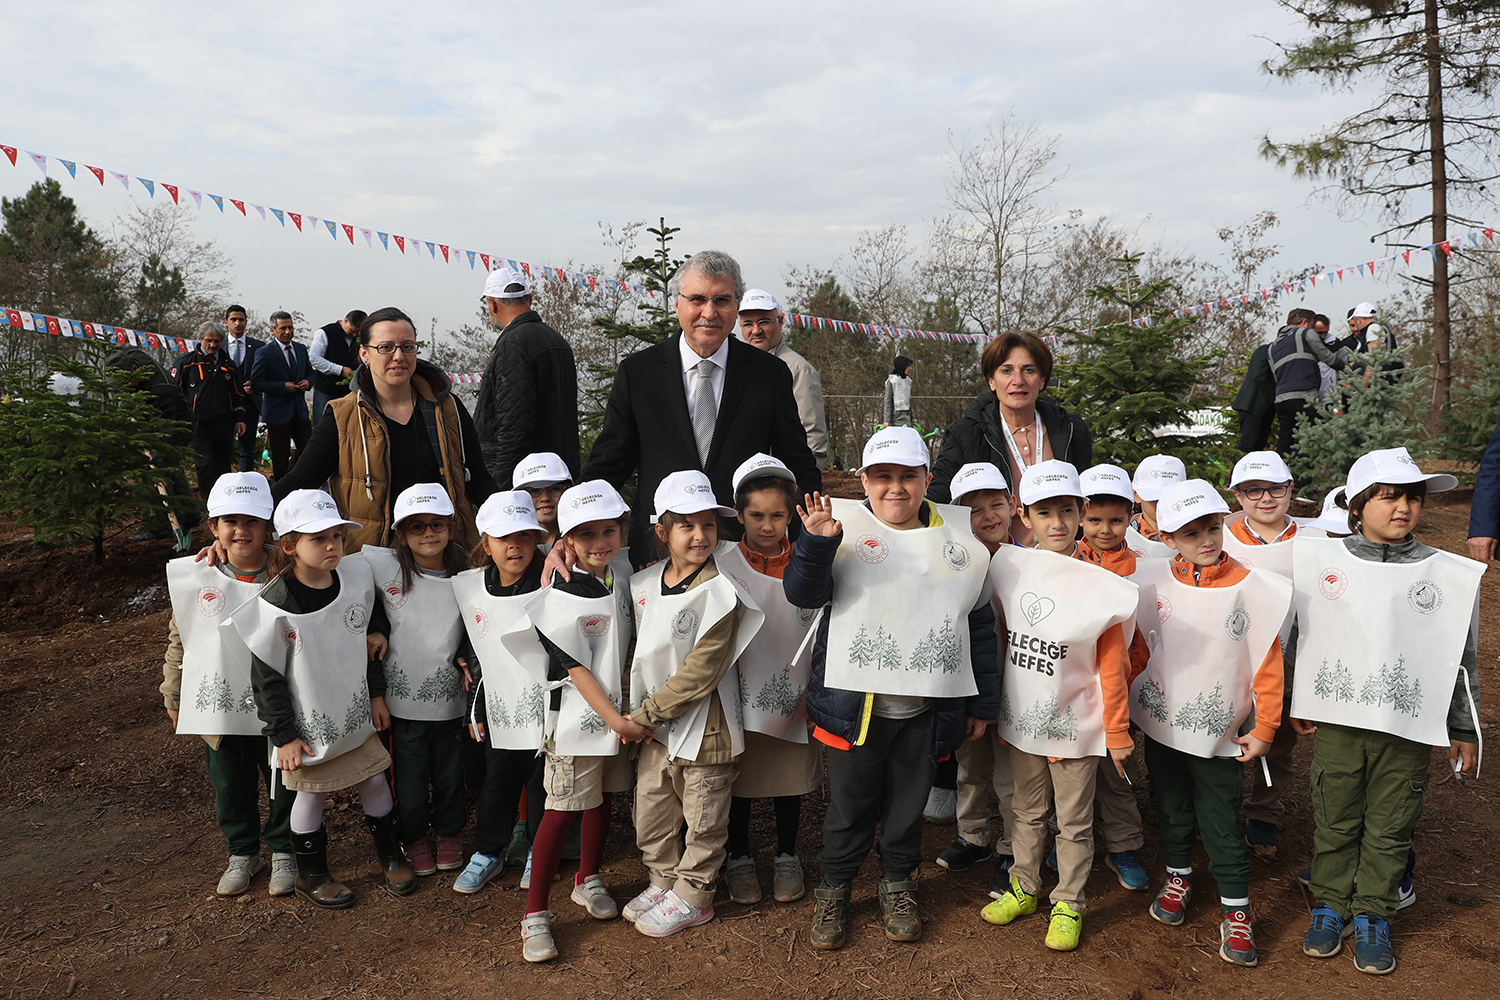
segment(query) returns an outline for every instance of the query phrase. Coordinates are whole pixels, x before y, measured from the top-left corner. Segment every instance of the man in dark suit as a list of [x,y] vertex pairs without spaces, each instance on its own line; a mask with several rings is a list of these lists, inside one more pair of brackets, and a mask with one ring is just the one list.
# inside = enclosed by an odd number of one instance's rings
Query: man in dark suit
[[244,390],[247,395],[245,432],[237,436],[238,459],[237,468],[240,472],[253,471],[258,452],[256,441],[260,412],[258,393],[251,389],[251,374],[256,350],[265,345],[264,341],[247,336],[248,314],[242,305],[232,304],[225,310],[225,325],[228,331],[223,350],[240,373]]
[[[738,307],[745,290],[738,263],[721,251],[705,250],[692,257],[669,282],[682,333],[626,358],[619,366],[601,430],[580,479],[603,478],[619,488],[637,469],[639,474],[632,514],[630,562],[638,568],[650,560],[655,488],[669,473],[692,468],[706,472],[720,504],[733,505],[732,475],[737,466],[761,451],[779,457],[795,474],[800,492],[821,490],[821,477],[801,422],[788,367],[778,359],[729,336],[738,322]],[[736,539],[742,533],[732,523],[726,526]]]
[[[278,482],[291,469],[310,438],[311,430],[306,394],[311,387],[312,368],[306,347],[294,340],[294,325],[291,317],[285,310],[271,313],[272,331],[275,342],[258,351],[255,357],[251,380],[255,392],[263,394],[262,414],[267,424],[267,435],[274,477]],[[294,444],[297,453],[288,460],[289,450]]]

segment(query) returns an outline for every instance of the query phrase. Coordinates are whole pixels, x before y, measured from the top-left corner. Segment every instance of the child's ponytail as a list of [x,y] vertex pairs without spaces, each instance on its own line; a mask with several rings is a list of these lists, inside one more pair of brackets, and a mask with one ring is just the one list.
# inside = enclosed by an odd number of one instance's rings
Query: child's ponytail
[[288,531],[280,534],[276,541],[272,544],[266,572],[267,585],[292,568],[295,562],[294,551],[302,533],[295,531]]

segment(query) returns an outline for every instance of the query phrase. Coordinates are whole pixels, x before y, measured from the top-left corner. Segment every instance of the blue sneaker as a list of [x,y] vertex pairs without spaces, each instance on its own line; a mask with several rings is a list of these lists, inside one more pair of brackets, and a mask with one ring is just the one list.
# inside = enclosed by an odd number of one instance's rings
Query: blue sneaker
[[1414,887],[1412,873],[1405,873],[1398,884],[1398,897],[1397,910],[1406,908],[1416,903],[1416,895]]
[[475,852],[467,865],[457,878],[453,886],[454,891],[463,894],[475,894],[486,884],[502,872],[504,863],[502,858]]
[[1384,919],[1364,914],[1355,916],[1353,924],[1354,943],[1353,960],[1356,969],[1367,974],[1382,975],[1391,973],[1396,967],[1396,961],[1390,941],[1389,925]]
[[1047,855],[1044,862],[1047,867],[1054,870],[1058,869],[1059,865],[1056,846],[1054,846]]
[[1105,865],[1116,874],[1121,885],[1131,891],[1146,891],[1149,886],[1149,878],[1143,867],[1139,863],[1133,851],[1123,851],[1106,853]]
[[1302,941],[1302,951],[1310,957],[1325,958],[1335,957],[1342,949],[1342,940],[1349,932],[1342,919],[1332,908],[1325,905],[1318,905],[1312,912],[1310,925]]

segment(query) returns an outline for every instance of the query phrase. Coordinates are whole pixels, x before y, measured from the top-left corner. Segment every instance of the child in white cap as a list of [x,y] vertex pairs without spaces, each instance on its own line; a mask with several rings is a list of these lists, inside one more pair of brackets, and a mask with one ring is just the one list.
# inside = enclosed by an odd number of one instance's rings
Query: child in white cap
[[285,786],[298,792],[290,817],[298,895],[323,908],[345,908],[354,902],[353,893],[329,874],[323,810],[329,791],[356,787],[387,887],[401,896],[415,890],[417,880],[398,843],[396,810],[385,774],[391,759],[377,735],[376,714],[387,718],[382,698],[384,680],[377,663],[387,650],[386,630],[370,566],[360,553],[344,558],[344,531],[361,527],[343,518],[331,496],[321,490],[294,490],[276,507],[274,524],[279,536],[269,569],[274,578],[255,601],[236,609],[230,622],[251,652],[255,701]]
[[1299,539],[1293,554],[1301,665],[1293,689],[1292,723],[1304,737],[1316,732],[1313,753],[1315,831],[1310,887],[1316,904],[1301,948],[1312,957],[1334,957],[1352,928],[1355,968],[1371,974],[1390,973],[1396,964],[1388,923],[1399,905],[1399,889],[1428,779],[1432,746],[1445,747],[1455,774],[1473,773],[1479,756],[1477,650],[1479,585],[1485,565],[1422,544],[1413,537],[1428,493],[1454,488],[1457,480],[1447,474],[1424,474],[1403,447],[1366,453],[1351,466],[1345,489],[1352,534],[1344,539]]
[[[1170,485],[1158,499],[1157,523],[1162,539],[1176,554],[1172,560],[1142,560],[1133,578],[1140,589],[1139,626],[1147,633],[1152,657],[1131,688],[1132,718],[1145,734],[1144,756],[1160,803],[1159,840],[1167,871],[1166,882],[1150,908],[1151,917],[1168,926],[1183,926],[1192,894],[1195,830],[1201,837],[1220,896],[1220,958],[1243,967],[1258,963],[1249,906],[1250,861],[1239,817],[1243,763],[1262,756],[1271,745],[1282,716],[1283,676],[1279,632],[1291,602],[1289,580],[1263,570],[1247,569],[1223,551],[1223,523],[1229,509],[1215,488],[1199,478]],[[1239,736],[1253,709],[1254,729]]]
[[809,739],[803,697],[811,666],[809,628],[816,613],[790,605],[781,583],[792,554],[786,533],[796,509],[796,477],[784,463],[768,454],[756,454],[737,467],[732,480],[737,516],[745,531],[739,543],[722,543],[716,557],[720,571],[730,575],[765,614],[765,623],[737,663],[741,683],[745,750],[736,763],[737,775],[730,809],[725,877],[733,902],[750,905],[764,898],[750,847],[751,806],[755,798],[771,798],[776,830],[776,852],[773,859],[773,896],[777,902],[792,902],[806,894],[797,841],[803,796],[822,784],[820,744]]
[[888,940],[917,941],[922,932],[913,876],[921,860],[922,809],[928,797],[936,761],[955,752],[964,739],[979,739],[996,711],[997,686],[994,620],[985,575],[988,552],[970,533],[970,509],[926,501],[930,480],[927,446],[913,428],[895,427],[880,430],[866,442],[860,474],[865,503],[810,495],[799,510],[805,530],[797,542],[783,581],[787,599],[799,609],[829,608],[817,628],[805,704],[817,739],[826,745],[829,800],[819,861],[825,881],[817,890],[810,940],[814,947],[832,949],[843,945],[851,885],[876,841],[878,818],[881,875],[876,887]]
[[280,772],[271,769],[251,687],[250,656],[240,643],[226,641],[216,627],[238,606],[255,599],[269,578],[267,542],[274,505],[267,479],[257,472],[221,474],[208,498],[208,527],[227,553],[227,559],[211,566],[187,556],[167,562],[167,581],[173,609],[160,689],[176,733],[201,735],[206,742],[207,775],[214,791],[217,820],[229,848],[229,864],[215,891],[222,897],[245,893],[253,876],[266,867],[259,854],[261,835],[259,791],[263,781],[272,791],[263,835],[271,853],[270,895],[290,895],[293,891],[296,871],[288,822],[295,793],[282,786]]
[[1029,466],[1020,478],[1021,515],[1037,538],[1037,548],[1003,547],[993,555],[988,572],[1009,631],[1008,655],[1003,665],[999,719],[1000,736],[1010,745],[1016,827],[1011,840],[1015,856],[1007,890],[980,912],[985,921],[1003,926],[1037,911],[1048,807],[1056,808],[1059,882],[1051,894],[1052,909],[1044,944],[1055,951],[1072,951],[1080,944],[1086,883],[1093,858],[1094,796],[1100,757],[1108,757],[1120,773],[1133,748],[1126,699],[1128,668],[1126,629],[1136,610],[1136,586],[1105,569],[1072,557],[1085,496],[1075,467],[1057,459]]
[[544,548],[556,539],[558,532],[558,502],[563,492],[572,485],[572,474],[563,459],[555,453],[541,452],[527,455],[518,463],[513,473],[513,489],[527,491],[531,497],[536,517],[546,535],[543,541]]
[[[389,648],[383,663],[395,787],[403,849],[417,876],[464,868],[460,835],[466,819],[461,761],[465,701],[461,673],[454,660],[466,635],[450,579],[467,567],[467,552],[455,534],[454,506],[445,488],[437,482],[409,486],[396,499],[393,509],[394,550],[367,544],[361,551],[371,566],[389,626]],[[436,858],[428,842],[429,828],[436,835]]]
[[1127,545],[1139,556],[1154,558],[1171,558],[1172,552],[1157,538],[1156,515],[1158,498],[1166,487],[1187,478],[1185,465],[1180,459],[1166,455],[1151,455],[1142,460],[1137,467],[1132,483],[1134,498],[1140,509],[1139,514],[1133,519],[1127,532]]
[[679,471],[664,477],[654,496],[655,541],[662,560],[631,577],[637,635],[630,682],[631,720],[655,734],[641,746],[635,804],[637,842],[650,875],[650,884],[626,905],[622,914],[647,936],[664,937],[712,920],[715,884],[724,858],[735,759],[744,749],[738,710],[739,686],[734,664],[759,629],[764,616],[715,562],[720,516],[733,516],[733,509],[719,506],[708,478],[700,471]]

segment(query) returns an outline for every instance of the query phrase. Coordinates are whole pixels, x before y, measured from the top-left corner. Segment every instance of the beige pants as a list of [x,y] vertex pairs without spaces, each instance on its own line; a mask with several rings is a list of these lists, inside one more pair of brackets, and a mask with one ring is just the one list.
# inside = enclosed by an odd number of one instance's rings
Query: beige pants
[[963,742],[957,751],[957,819],[959,836],[967,842],[981,847],[991,843],[991,816],[989,810],[989,793],[992,786],[999,801],[1000,835],[994,838],[997,853],[1007,855],[1012,853],[1011,839],[1015,823],[1013,804],[1014,783],[1012,779],[1009,747],[1001,742],[995,725],[991,724],[981,739]]
[[1044,853],[1049,805],[1054,806],[1059,828],[1056,840],[1060,881],[1050,896],[1051,903],[1065,902],[1081,913],[1085,906],[1085,886],[1093,860],[1093,805],[1099,762],[1096,757],[1052,761],[1011,747],[1011,757],[1016,825],[1012,840],[1015,862],[1011,871],[1024,890],[1035,895],[1040,891],[1040,867]]
[[[1099,819],[1107,852],[1138,851],[1144,844],[1143,826],[1138,804],[1131,785],[1118,774],[1112,760],[1107,756],[1098,760],[1098,778],[1095,791]],[[1139,769],[1136,765],[1135,752],[1125,761],[1125,768],[1132,781],[1139,779]]]
[[[654,887],[673,890],[685,902],[701,909],[712,905],[717,875],[725,858],[732,785],[736,773],[733,763],[705,765],[671,763],[666,748],[654,740],[643,744],[638,767],[635,806],[637,842]],[[685,820],[687,827],[685,839],[681,833]]]

